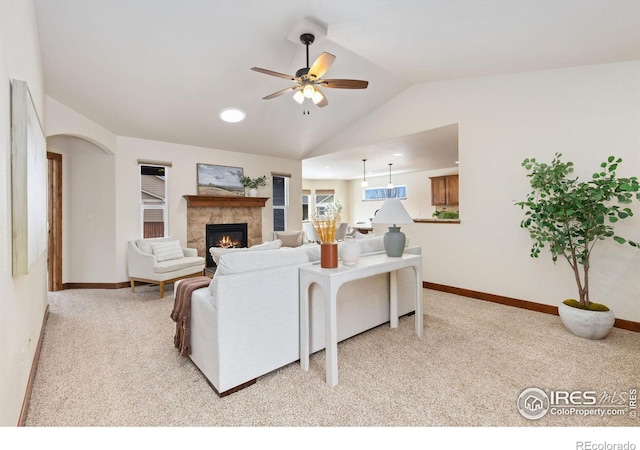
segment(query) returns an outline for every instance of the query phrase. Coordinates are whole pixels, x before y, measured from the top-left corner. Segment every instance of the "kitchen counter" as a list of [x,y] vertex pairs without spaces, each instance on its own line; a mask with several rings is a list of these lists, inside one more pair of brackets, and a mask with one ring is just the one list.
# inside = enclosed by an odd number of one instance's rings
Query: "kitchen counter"
[[460,219],[445,219],[423,218],[413,218],[415,224],[416,223],[428,223],[449,224],[458,224],[460,223]]

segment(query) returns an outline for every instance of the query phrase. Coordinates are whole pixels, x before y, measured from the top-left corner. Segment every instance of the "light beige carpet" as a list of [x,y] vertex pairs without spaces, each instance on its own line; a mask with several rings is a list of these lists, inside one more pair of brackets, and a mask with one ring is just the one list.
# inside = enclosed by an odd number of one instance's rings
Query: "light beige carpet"
[[339,384],[332,389],[324,381],[324,351],[312,355],[310,372],[302,371],[296,362],[259,378],[255,385],[220,400],[189,359],[179,356],[173,345],[174,325],[169,316],[173,305],[173,292],[169,289],[164,299],[158,299],[158,287],[142,286],[133,294],[128,290],[69,290],[50,294],[50,311],[27,419],[27,426],[333,426],[548,426],[593,426],[638,427],[639,420],[625,416],[548,415],[534,422],[521,416],[515,404],[523,388],[535,387],[546,390],[590,390],[614,394],[640,388],[639,365],[640,334],[615,328],[604,341],[590,341],[569,335],[558,317],[429,290],[424,291],[425,326],[422,339],[414,335],[414,317],[402,317],[398,330],[383,325],[339,344]]

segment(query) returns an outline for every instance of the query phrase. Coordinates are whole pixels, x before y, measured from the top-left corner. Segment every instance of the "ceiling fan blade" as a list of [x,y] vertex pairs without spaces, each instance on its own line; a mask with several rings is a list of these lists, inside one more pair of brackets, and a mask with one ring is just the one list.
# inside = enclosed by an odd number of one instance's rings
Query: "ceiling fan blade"
[[339,79],[324,79],[318,82],[318,84],[324,87],[329,88],[352,89],[364,89],[368,87],[368,81],[361,80]]
[[266,69],[256,67],[252,67],[251,70],[261,73],[294,81],[295,81],[295,77],[285,74],[273,71]]
[[314,101],[315,105],[319,107],[323,107],[328,105],[328,102],[326,97],[322,91],[316,86],[315,89],[317,94],[320,94],[321,98],[320,100],[316,102],[314,99]]
[[262,98],[265,100],[272,99],[274,98],[293,91],[299,89],[299,86],[292,86],[290,87],[289,87],[271,94],[264,97]]
[[308,72],[309,79],[316,80],[322,77],[327,71],[333,63],[336,57],[330,53],[324,52],[314,61]]

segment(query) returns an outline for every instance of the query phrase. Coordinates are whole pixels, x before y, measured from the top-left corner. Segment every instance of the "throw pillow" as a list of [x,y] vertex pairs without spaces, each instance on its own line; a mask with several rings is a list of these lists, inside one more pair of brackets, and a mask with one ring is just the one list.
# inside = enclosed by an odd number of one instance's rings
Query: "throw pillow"
[[156,257],[157,261],[161,262],[164,261],[182,258],[184,257],[184,253],[181,246],[179,241],[167,241],[163,242],[152,243],[151,245],[153,253]]
[[281,240],[277,240],[255,245],[249,247],[233,248],[211,247],[209,251],[213,260],[216,265],[219,265],[220,258],[224,255],[232,253],[235,253],[247,251],[257,251],[266,250],[277,249],[281,248],[282,244]]
[[268,241],[261,244],[254,245],[250,247],[250,251],[263,250],[278,249],[282,247],[282,241],[278,239],[277,239],[273,241]]
[[209,251],[215,264],[218,265],[221,257],[226,254],[238,252],[248,251],[250,249],[246,247],[234,248],[212,247],[209,250]]
[[282,246],[287,247],[297,247],[303,245],[304,231],[277,231],[274,232],[276,239],[282,240]]
[[164,237],[162,238],[155,238],[137,239],[136,244],[140,250],[144,253],[149,254],[153,254],[152,244],[162,242],[175,241],[176,239],[172,237]]

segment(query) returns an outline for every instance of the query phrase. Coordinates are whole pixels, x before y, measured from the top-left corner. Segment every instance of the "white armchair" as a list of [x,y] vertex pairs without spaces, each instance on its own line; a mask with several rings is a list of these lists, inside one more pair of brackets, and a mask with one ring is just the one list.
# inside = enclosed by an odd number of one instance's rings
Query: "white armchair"
[[197,256],[197,249],[181,247],[180,242],[174,238],[166,237],[165,238],[141,239],[128,242],[128,273],[132,292],[135,292],[135,281],[160,285],[160,298],[164,297],[164,285],[185,278],[202,275],[205,267],[205,258]]
[[342,241],[344,240],[348,230],[349,225],[347,222],[343,222],[338,225],[338,226],[336,230],[335,237],[336,241]]
[[313,223],[309,222],[305,222],[304,224],[303,222],[303,229],[305,233],[306,241],[309,242],[319,243],[320,241],[319,237],[317,233],[313,224]]

